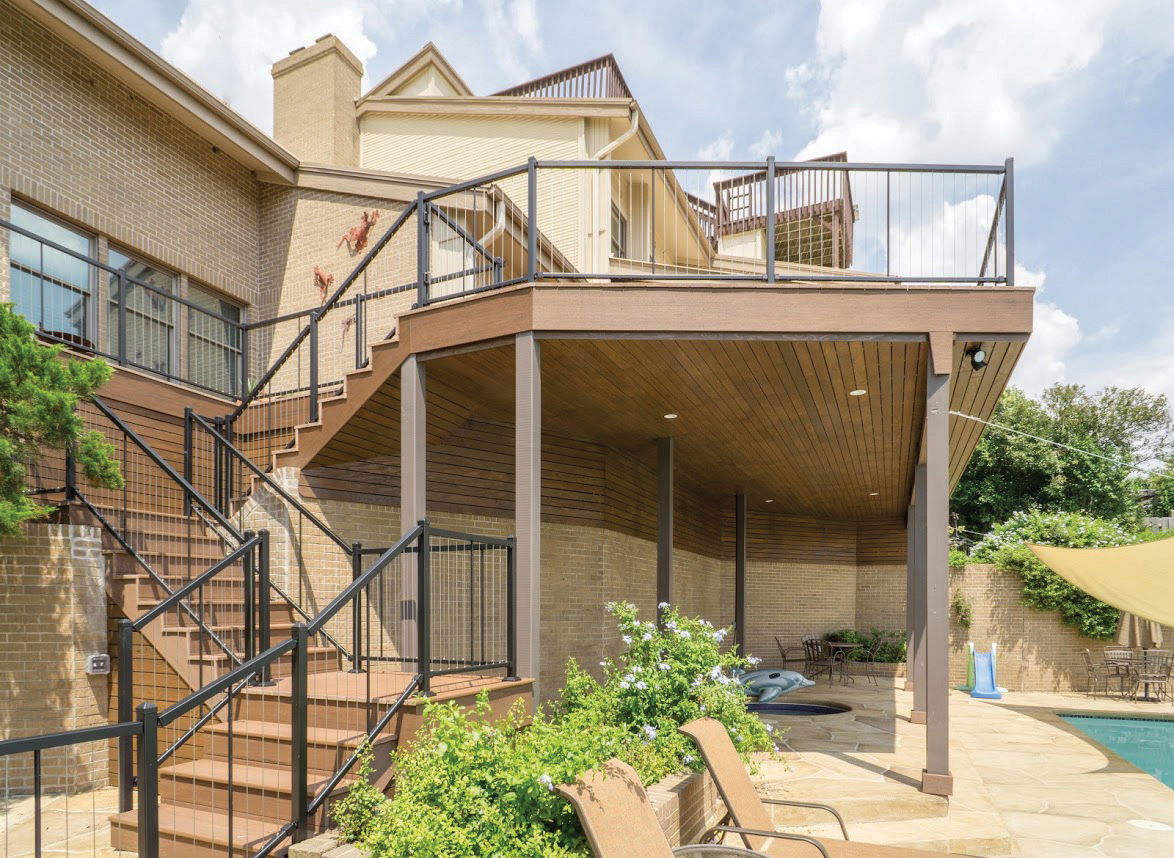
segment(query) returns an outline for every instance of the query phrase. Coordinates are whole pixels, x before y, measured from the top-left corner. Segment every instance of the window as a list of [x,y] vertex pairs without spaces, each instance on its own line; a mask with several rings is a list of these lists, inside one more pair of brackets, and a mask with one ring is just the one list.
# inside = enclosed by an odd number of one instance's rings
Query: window
[[[10,282],[11,300],[18,312],[51,337],[74,344],[93,348],[89,303],[92,287],[93,268],[89,263],[26,236],[11,232],[10,237]],[[86,257],[93,256],[93,237],[68,227],[44,214],[13,202],[11,209],[11,219],[14,224],[48,241]]]
[[[126,275],[127,293],[125,297],[126,340],[126,359],[130,364],[168,376],[172,376],[175,322],[175,303],[169,296],[175,293],[176,277],[122,251],[110,248],[108,264]],[[109,279],[108,333],[109,351],[117,356],[119,349],[120,320],[122,313],[119,275],[111,272]]]
[[621,212],[617,205],[613,202],[611,206],[611,257],[616,258],[627,258],[628,252],[628,222]]
[[186,308],[188,316],[187,331],[187,380],[222,393],[234,393],[238,391],[240,378],[241,336],[239,325],[242,321],[243,312],[242,308],[207,288],[189,282],[188,300],[208,312],[190,307]]

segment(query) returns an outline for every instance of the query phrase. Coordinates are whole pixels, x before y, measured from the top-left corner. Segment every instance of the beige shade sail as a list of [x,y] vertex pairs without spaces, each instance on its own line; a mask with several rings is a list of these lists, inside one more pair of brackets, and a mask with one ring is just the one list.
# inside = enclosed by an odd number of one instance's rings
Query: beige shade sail
[[1168,626],[1174,626],[1174,538],[1135,545],[1094,549],[1081,549],[1028,545],[1042,563],[1072,584],[1095,598],[1138,617]]

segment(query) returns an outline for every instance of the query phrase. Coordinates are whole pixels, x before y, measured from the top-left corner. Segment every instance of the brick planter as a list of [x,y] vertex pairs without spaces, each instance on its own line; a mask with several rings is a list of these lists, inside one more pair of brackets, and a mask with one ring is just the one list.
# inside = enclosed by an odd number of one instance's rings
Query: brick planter
[[[724,813],[724,808],[708,770],[700,773],[670,775],[648,788],[649,798],[669,842],[673,847],[694,842],[710,827],[716,824]],[[326,833],[292,846],[288,853],[288,858],[363,858],[367,854],[353,845],[340,845],[336,834]]]

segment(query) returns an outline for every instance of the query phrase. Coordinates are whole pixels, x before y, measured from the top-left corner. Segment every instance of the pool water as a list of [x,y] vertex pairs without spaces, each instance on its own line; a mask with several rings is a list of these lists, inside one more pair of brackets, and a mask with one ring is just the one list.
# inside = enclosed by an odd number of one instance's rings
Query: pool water
[[765,715],[802,716],[841,714],[850,711],[850,707],[819,704],[789,703],[752,703],[747,704],[747,711]]
[[1168,786],[1174,788],[1174,720],[1138,718],[1119,718],[1073,715],[1060,715],[1062,719],[1101,744]]

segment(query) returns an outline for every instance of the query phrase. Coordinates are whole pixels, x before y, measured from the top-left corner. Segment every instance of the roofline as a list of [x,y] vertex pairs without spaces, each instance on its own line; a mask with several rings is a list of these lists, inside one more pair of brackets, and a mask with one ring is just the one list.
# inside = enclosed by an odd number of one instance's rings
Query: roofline
[[376,97],[372,96],[358,102],[356,113],[360,117],[368,113],[484,115],[527,115],[627,119],[635,102],[628,98],[612,99],[547,99],[489,96],[442,97],[438,96],[394,96]]
[[406,81],[415,76],[425,65],[425,61],[430,55],[440,72],[461,95],[460,97],[472,97],[473,93],[471,89],[435,44],[429,40],[423,48],[395,69],[378,83],[371,87],[355,103],[360,106],[368,99],[379,98],[373,94],[387,87],[400,78]]
[[82,0],[8,0],[19,10],[87,57],[158,109],[166,113],[255,173],[290,184],[294,183],[299,162],[296,157],[209,92]]

